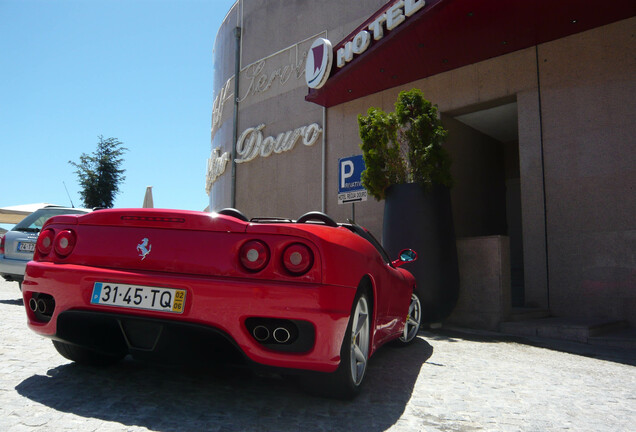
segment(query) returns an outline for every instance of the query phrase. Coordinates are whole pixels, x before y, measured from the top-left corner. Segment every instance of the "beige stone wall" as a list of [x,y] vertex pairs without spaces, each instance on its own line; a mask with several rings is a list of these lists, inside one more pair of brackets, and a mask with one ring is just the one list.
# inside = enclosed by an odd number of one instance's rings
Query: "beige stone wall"
[[550,268],[550,305],[555,314],[567,316],[577,314],[598,318],[616,318],[629,319],[636,325],[636,162],[635,116],[636,110],[636,45],[634,39],[635,19],[630,19],[540,46],[539,52],[542,92],[541,90],[548,224],[548,248]]
[[[636,163],[634,147],[636,103],[633,30],[636,20],[631,19],[546,44],[468,66],[331,108],[328,112],[328,166],[335,168],[338,158],[359,153],[356,118],[372,105],[390,111],[399,91],[417,87],[446,114],[502,99],[516,98],[518,110],[526,305],[548,308],[560,316],[635,320],[636,312],[635,259]],[[356,219],[377,234],[381,232],[383,204],[371,201],[356,204]],[[327,198],[327,211],[341,221],[350,215],[350,206],[339,206],[334,195]],[[333,168],[327,178],[327,190],[337,189],[337,173]],[[460,147],[451,141],[448,147],[455,160],[461,160]],[[544,206],[542,159],[545,159],[545,184],[547,211]],[[456,164],[453,169],[456,179],[465,167]],[[546,262],[546,216],[549,260]],[[457,202],[454,212],[466,205],[462,202]],[[454,217],[461,223],[465,215],[459,214]],[[550,269],[550,283],[548,288],[547,265]],[[461,198],[454,191],[453,202]],[[539,79],[541,83],[541,96],[538,91]]]
[[[558,315],[632,319],[636,316],[635,255],[636,174],[634,114],[636,110],[636,58],[633,31],[636,19],[630,19],[545,44],[484,61],[327,109],[304,101],[307,90],[303,76],[296,76],[284,82],[276,76],[266,91],[240,95],[238,133],[264,123],[263,136],[271,136],[316,122],[323,128],[326,154],[325,211],[340,222],[352,217],[352,206],[337,204],[337,159],[360,153],[356,118],[373,105],[391,111],[399,91],[419,87],[426,97],[438,105],[449,126],[459,132],[461,128],[451,120],[457,114],[500,102],[516,101],[518,113],[518,139],[526,305],[548,308]],[[237,22],[243,28],[240,84],[242,93],[249,89],[258,61],[267,60],[262,73],[270,77],[278,70],[298,62],[315,35],[325,35],[336,43],[385,3],[381,0],[349,2],[346,7],[334,0],[306,2],[300,0],[288,1],[240,0],[221,30],[215,48],[215,73],[215,92],[233,76],[233,38],[230,33]],[[322,140],[310,147],[298,143],[291,151],[237,165],[236,206],[250,216],[283,216],[296,218],[306,211],[322,209]],[[370,199],[355,206],[356,221],[381,237],[383,203]],[[233,95],[229,94],[210,148],[231,151]],[[464,143],[452,137],[447,147],[457,162],[452,169],[457,180],[467,179],[471,161]],[[211,210],[230,205],[230,164],[211,189]],[[458,232],[468,232],[469,191],[460,184],[453,193]]]
[[504,236],[489,236],[487,237],[476,237],[460,239],[457,243],[458,262],[461,269],[459,299],[455,309],[446,322],[453,325],[497,331],[500,323],[504,321],[509,317],[511,309],[510,286],[510,266],[509,239]]
[[[228,93],[218,128],[213,131],[211,150],[219,149],[221,153],[231,153],[233,128],[232,121],[234,94],[234,28],[238,25],[242,28],[238,134],[263,124],[262,137],[275,136],[316,122],[323,129],[323,107],[303,101],[307,91],[304,75],[304,57],[315,37],[320,36],[336,41],[343,38],[383,4],[384,0],[368,0],[348,3],[346,8],[336,0],[321,0],[309,2],[298,0],[241,0],[235,5],[219,31],[215,47],[215,98],[220,94],[222,86],[227,83]],[[292,150],[267,157],[258,157],[251,161],[236,165],[236,207],[249,216],[282,216],[296,218],[308,211],[322,210],[322,139],[308,148],[299,141]],[[226,171],[212,184],[210,196],[210,210],[217,210],[231,205],[231,164],[227,164]]]

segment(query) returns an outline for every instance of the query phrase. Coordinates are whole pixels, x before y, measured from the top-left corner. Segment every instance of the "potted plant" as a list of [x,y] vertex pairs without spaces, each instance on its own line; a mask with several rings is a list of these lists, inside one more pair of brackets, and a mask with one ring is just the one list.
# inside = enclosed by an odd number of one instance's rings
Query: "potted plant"
[[362,184],[376,200],[386,200],[385,205],[382,237],[384,246],[392,257],[407,247],[415,249],[420,258],[409,267],[417,281],[416,293],[420,299],[424,321],[431,322],[441,321],[448,316],[456,304],[459,288],[459,277],[455,236],[450,197],[450,188],[453,182],[450,170],[451,160],[443,145],[448,133],[441,124],[437,108],[426,100],[419,88],[400,92],[395,105],[395,111],[387,113],[378,108],[370,107],[366,115],[358,116],[359,132],[366,169],[362,174]]

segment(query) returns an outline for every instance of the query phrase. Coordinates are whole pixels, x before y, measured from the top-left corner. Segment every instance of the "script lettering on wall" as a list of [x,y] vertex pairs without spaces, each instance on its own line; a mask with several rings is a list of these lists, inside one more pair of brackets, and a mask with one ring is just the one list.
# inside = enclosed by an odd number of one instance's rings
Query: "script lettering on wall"
[[206,179],[206,193],[209,194],[213,184],[217,179],[221,175],[225,172],[227,164],[230,159],[230,155],[227,151],[221,154],[221,149],[217,147],[213,150],[211,155],[208,161]]
[[[324,130],[317,123],[313,123],[308,125],[299,127],[295,129],[280,133],[276,137],[270,136],[264,137],[263,131],[266,127],[264,123],[254,127],[248,128],[243,131],[240,136],[237,143],[237,154],[236,163],[245,163],[253,160],[258,157],[269,157],[272,153],[278,154],[292,150],[300,140],[304,146],[313,146],[319,139]],[[213,150],[208,162],[206,181],[206,191],[209,195],[212,186],[220,176],[224,173],[231,158],[228,152],[221,153],[221,148],[218,147]]]
[[300,138],[305,146],[311,146],[315,144],[322,133],[322,128],[316,123],[300,127],[293,130],[278,134],[276,138],[269,136],[264,139],[262,131],[265,128],[264,124],[251,128],[246,129],[240,136],[237,143],[237,156],[236,163],[243,163],[248,162],[258,157],[268,157],[273,153],[278,154],[292,150]]
[[[315,37],[326,33],[322,32],[318,35],[313,36],[241,68],[240,75],[240,93],[238,99],[238,103],[249,103],[251,99],[265,94],[274,89],[292,89],[300,85],[304,85],[304,80],[306,57],[306,48]],[[213,101],[211,138],[213,139],[221,125],[224,111],[227,103],[234,100],[234,77],[232,76],[225,82]]]

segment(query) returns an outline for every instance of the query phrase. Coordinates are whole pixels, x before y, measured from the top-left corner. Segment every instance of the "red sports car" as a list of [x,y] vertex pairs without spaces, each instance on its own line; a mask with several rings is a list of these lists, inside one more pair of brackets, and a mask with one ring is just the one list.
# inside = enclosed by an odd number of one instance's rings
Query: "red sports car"
[[110,209],[83,215],[66,215],[51,217],[38,236],[34,260],[28,263],[22,291],[30,329],[51,338],[60,355],[79,363],[104,365],[116,362],[129,354],[140,359],[183,350],[187,345],[204,346],[220,335],[256,364],[303,371],[308,389],[338,397],[353,397],[362,383],[369,357],[382,345],[390,341],[406,345],[416,338],[421,319],[421,307],[414,293],[415,279],[400,266],[417,258],[413,250],[407,249],[393,262],[369,232],[355,223],[338,224],[321,212],[310,212],[295,221],[275,218],[248,219],[236,209],[225,209],[216,213],[151,209]]

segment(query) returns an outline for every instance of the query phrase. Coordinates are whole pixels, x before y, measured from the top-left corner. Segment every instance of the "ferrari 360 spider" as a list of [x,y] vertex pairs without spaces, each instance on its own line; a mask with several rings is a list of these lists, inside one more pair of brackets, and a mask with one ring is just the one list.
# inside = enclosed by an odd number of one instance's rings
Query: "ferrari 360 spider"
[[422,314],[412,275],[400,266],[417,258],[415,252],[407,248],[393,262],[369,232],[354,223],[337,223],[323,213],[310,212],[296,220],[265,218],[248,220],[241,212],[228,208],[215,213],[151,209],[107,209],[83,215],[61,215],[50,218],[38,236],[33,260],[27,266],[22,290],[30,329],[51,339],[59,354],[75,362],[96,365],[109,365],[126,357],[152,358],[183,351],[187,346],[207,347],[215,339],[228,340],[249,363],[298,371],[309,391],[349,399],[359,391],[371,355],[384,343],[410,344],[418,333]]

